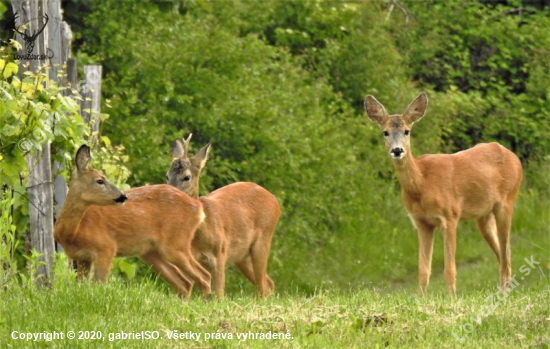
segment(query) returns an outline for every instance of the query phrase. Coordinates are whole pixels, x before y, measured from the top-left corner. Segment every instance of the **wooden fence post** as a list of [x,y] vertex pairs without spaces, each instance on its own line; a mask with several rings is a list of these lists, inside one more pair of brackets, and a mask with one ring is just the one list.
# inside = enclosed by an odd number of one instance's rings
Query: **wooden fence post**
[[85,79],[86,83],[84,86],[84,90],[82,95],[83,99],[81,106],[81,114],[85,122],[89,123],[92,134],[92,142],[97,146],[99,140],[95,137],[99,137],[100,118],[99,118],[101,102],[101,88],[102,66],[98,65],[86,65],[84,68]]
[[[50,142],[44,142],[38,160],[29,155],[25,156],[29,173],[27,190],[29,202],[30,230],[31,248],[41,253],[39,260],[40,264],[37,269],[37,276],[42,276],[47,279],[51,277],[51,268],[55,251],[53,235],[53,186],[51,169]],[[16,21],[18,26],[28,23],[28,32],[32,33],[34,29],[38,33],[43,27],[47,12],[45,1],[13,0],[12,5],[14,13],[18,13],[19,17]],[[34,42],[26,42],[21,34],[17,34],[17,40],[23,47],[21,54],[30,53],[34,55],[47,55],[48,30],[52,23],[48,22],[43,31],[39,34]],[[27,60],[20,60],[20,77],[23,72],[25,63],[30,63],[30,71],[37,71],[46,60],[31,59]],[[34,137],[39,138],[42,132],[39,128],[33,131]],[[39,278],[38,283],[43,283],[44,279]]]
[[55,81],[59,84],[61,82],[57,75],[62,68],[62,64],[63,62],[62,57],[61,36],[60,32],[62,20],[61,15],[61,8],[59,0],[47,0],[47,14],[49,18],[48,27],[48,34],[47,49],[49,56],[49,62],[50,66],[49,71],[49,79]]
[[[100,103],[102,66],[93,65],[84,67],[85,79],[86,83],[82,86],[77,85],[76,60],[69,58],[72,33],[67,23],[62,21],[60,0],[12,0],[13,13],[18,13],[17,27],[28,23],[28,33],[44,29],[33,42],[26,41],[22,34],[17,34],[17,40],[23,47],[21,54],[44,55],[49,59],[50,66],[48,74],[50,79],[61,85],[69,85],[71,89],[83,88],[82,94],[81,113],[83,119],[91,125],[92,137],[92,143],[97,144],[100,121]],[[65,163],[51,164],[50,144],[46,141],[42,148],[40,158],[36,159],[29,155],[25,156],[29,173],[27,193],[28,191],[31,238],[31,248],[42,254],[38,262],[45,262],[37,269],[37,275],[42,275],[46,278],[51,278],[51,268],[55,251],[55,245],[53,237],[53,195],[55,190],[56,216],[58,215],[65,200],[67,192],[67,184],[62,176],[56,176],[55,181],[55,187],[52,181],[52,165],[54,174],[65,167]],[[28,60],[21,59],[19,73],[22,78],[25,64],[29,63],[28,70],[36,72],[43,65],[47,63],[46,59],[41,60],[32,58]],[[58,77],[58,72],[66,61],[67,81]],[[40,142],[39,135],[44,134],[38,128],[33,134]],[[65,95],[72,95],[71,90],[66,90]],[[41,284],[43,279],[38,279]]]
[[[57,76],[59,70],[65,65],[68,71],[68,61],[70,54],[72,36],[72,32],[69,25],[63,21],[60,13],[61,9],[59,0],[50,0],[48,7],[55,18],[56,22],[54,35],[50,35],[50,48],[53,52],[53,57],[50,61],[52,65],[50,69],[50,79],[56,80],[58,84],[67,86],[67,78],[62,79]],[[55,206],[56,204],[55,217],[57,218],[65,201],[67,193],[67,183],[62,175],[57,175],[55,179],[54,194]],[[63,161],[60,163],[54,162],[53,167],[53,173],[55,174],[65,169],[65,162]],[[68,89],[62,93],[66,96],[70,96],[72,92]],[[62,245],[56,243],[57,251],[63,251]]]
[[[72,90],[76,89],[77,79],[77,73],[76,60],[70,57],[71,44],[72,36],[72,32],[69,26],[66,22],[62,22],[61,32],[62,42],[61,40],[63,62],[66,62],[66,72],[67,74],[65,84],[67,88],[64,92],[64,96],[72,96]],[[64,177],[60,175],[56,177],[55,188],[56,214],[56,220],[61,210],[66,198],[68,189]],[[77,268],[76,261],[69,259],[69,267],[75,269]],[[57,244],[56,247],[58,252],[64,252],[63,248],[61,244]],[[65,169],[65,162],[59,164],[59,169],[61,170]]]
[[[52,52],[50,60],[49,78],[59,84],[63,83],[58,76],[58,72],[62,69],[63,60],[62,53],[63,52],[61,40],[61,26],[62,22],[61,15],[61,8],[59,0],[49,0],[47,5],[50,24],[50,28],[54,30],[49,30],[48,43],[48,47]],[[67,190],[65,180],[60,174],[55,177],[54,187],[55,217],[57,218],[66,197]],[[52,168],[53,175],[64,168],[64,163],[59,164],[54,161]]]

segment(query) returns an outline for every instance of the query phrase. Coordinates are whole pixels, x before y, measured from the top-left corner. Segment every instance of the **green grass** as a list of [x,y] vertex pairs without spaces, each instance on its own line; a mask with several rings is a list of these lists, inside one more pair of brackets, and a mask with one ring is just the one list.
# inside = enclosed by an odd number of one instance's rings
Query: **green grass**
[[[549,200],[535,192],[524,191],[517,202],[512,235],[512,270],[519,284],[505,300],[479,324],[475,322],[479,313],[492,305],[488,297],[497,293],[498,267],[496,259],[472,222],[465,222],[460,224],[457,242],[457,300],[449,299],[443,277],[443,250],[440,233],[436,237],[432,275],[428,297],[417,296],[417,246],[416,234],[403,212],[393,210],[400,202],[388,202],[388,209],[396,214],[369,215],[370,222],[365,229],[365,236],[346,236],[345,231],[323,246],[314,246],[304,249],[297,245],[283,254],[274,245],[274,256],[268,270],[276,283],[276,294],[266,301],[254,298],[252,286],[231,267],[228,274],[227,300],[204,302],[196,291],[189,303],[180,301],[166,285],[150,272],[126,282],[118,275],[112,275],[109,285],[77,284],[63,259],[56,265],[54,282],[50,289],[39,289],[12,281],[0,286],[0,348],[41,347],[200,347],[231,348],[239,346],[250,347],[326,348],[405,347],[465,347],[469,348],[512,347],[548,348],[550,321],[550,270]],[[31,342],[11,339],[12,331],[24,333],[56,332],[100,331],[105,340],[69,339]],[[164,339],[150,340],[129,339],[109,341],[109,334],[155,331]],[[289,333],[291,339],[261,339],[240,341],[236,334],[249,333]],[[200,341],[168,339],[167,331],[201,333]],[[541,264],[525,276],[521,269],[531,257]],[[230,334],[234,339],[216,339],[215,334]],[[280,231],[274,238],[283,241],[285,237]],[[204,333],[215,335],[205,342]]]
[[[481,325],[473,322],[485,305],[491,306],[487,298],[499,291],[494,285],[460,293],[456,301],[436,289],[424,298],[408,290],[387,292],[368,289],[346,292],[321,290],[310,296],[295,294],[278,294],[267,300],[258,300],[245,291],[230,295],[226,300],[203,301],[197,294],[189,302],[182,302],[169,291],[146,279],[124,282],[113,278],[108,285],[88,284],[79,285],[65,278],[56,281],[52,289],[39,289],[10,285],[0,292],[0,347],[79,347],[84,348],[101,346],[114,347],[200,347],[232,348],[239,346],[264,348],[273,347],[297,348],[301,347],[330,348],[397,347],[548,347],[550,319],[548,304],[550,288],[542,267],[532,271],[491,314],[481,320]],[[101,331],[103,339],[67,339],[36,342],[10,339],[13,331],[25,333],[53,332],[82,331]],[[162,339],[139,340],[133,339],[109,341],[109,333],[157,331]],[[249,333],[288,332],[291,339],[261,339],[240,341],[236,333]],[[201,333],[200,341],[168,339],[166,331]],[[205,341],[204,333],[233,335],[233,339],[210,339]],[[464,339],[461,344],[452,333]],[[464,325],[472,333],[466,334],[463,329]]]
[[[366,198],[376,203],[375,208],[357,204],[356,220],[332,233],[329,238],[315,245],[310,242],[291,244],[283,229],[278,229],[275,233],[269,272],[277,284],[278,290],[293,292],[297,289],[312,293],[319,287],[344,290],[371,287],[392,290],[408,289],[416,291],[418,248],[417,234],[407,215],[402,203],[399,188],[379,187],[383,198]],[[523,188],[516,203],[511,235],[512,257],[512,267],[522,263],[524,258],[532,256],[546,266],[550,261],[550,201],[547,193]],[[458,225],[456,257],[458,293],[495,285],[498,281],[498,262],[473,221],[462,221]],[[437,290],[445,290],[443,278],[443,244],[440,230],[436,230],[432,267],[432,286]],[[235,285],[232,280],[243,280],[235,274],[228,277],[230,290],[235,291],[244,285]]]

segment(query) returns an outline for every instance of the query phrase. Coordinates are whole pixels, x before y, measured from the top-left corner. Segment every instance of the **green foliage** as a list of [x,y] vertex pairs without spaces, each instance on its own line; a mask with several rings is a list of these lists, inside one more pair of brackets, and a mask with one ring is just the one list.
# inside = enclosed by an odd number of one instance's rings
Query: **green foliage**
[[69,259],[65,253],[56,253],[52,269],[52,273],[51,286],[54,289],[59,289],[76,285],[76,274],[75,270],[69,267]]
[[[105,64],[106,77],[103,90],[112,97],[111,105],[117,116],[108,120],[104,129],[110,137],[124,143],[132,159],[132,182],[138,184],[163,182],[165,173],[170,163],[170,143],[191,131],[194,135],[194,145],[201,145],[212,139],[214,143],[212,156],[202,181],[203,192],[240,180],[255,181],[276,194],[284,208],[284,216],[281,220],[281,236],[289,237],[285,244],[275,242],[274,260],[279,267],[290,250],[302,245],[319,250],[326,245],[334,231],[339,231],[346,220],[362,220],[359,208],[369,206],[367,193],[378,176],[367,170],[364,162],[355,160],[369,158],[374,162],[379,162],[384,154],[366,155],[367,149],[357,142],[373,125],[365,126],[364,119],[356,117],[346,101],[333,92],[330,86],[301,69],[286,50],[270,46],[253,34],[238,37],[222,27],[214,26],[215,18],[202,19],[191,15],[183,17],[161,12],[153,6],[139,6],[129,3],[105,2],[98,6],[89,19],[92,24],[101,21],[105,29],[97,33],[100,42],[110,42],[97,54]],[[138,28],[142,22],[152,21],[156,24],[147,33],[123,28]],[[117,21],[105,21],[105,16],[116,14]],[[141,46],[139,50],[130,49],[137,43]],[[169,34],[173,32],[187,33],[182,36]],[[130,10],[134,16],[121,16]]]
[[136,274],[136,268],[137,270],[136,264],[131,262],[127,259],[123,258],[118,258],[113,261],[113,266],[111,272],[122,275],[127,279],[130,280],[134,278]]
[[515,152],[525,164],[532,162],[536,165],[548,159],[550,127],[548,121],[550,117],[550,42],[547,29],[550,23],[550,12],[529,7],[520,8],[498,5],[485,5],[478,2],[453,0],[443,3],[435,1],[411,2],[408,9],[414,16],[414,24],[405,26],[399,18],[392,21],[398,49],[406,53],[404,57],[414,79],[425,86],[430,86],[437,91],[460,91],[464,92],[458,107],[476,104],[476,114],[464,114],[449,120],[453,132],[446,135],[445,140],[454,149],[463,149],[483,141],[497,140]]
[[[247,1],[226,2],[226,6],[217,6],[213,9],[221,21],[236,21],[232,18],[244,17],[247,21],[237,26],[239,33],[259,32],[269,44],[288,49],[301,65],[315,76],[327,81],[336,93],[344,97],[358,112],[362,113],[364,96],[368,92],[386,101],[388,107],[400,107],[414,95],[414,86],[407,81],[406,68],[398,51],[394,47],[392,34],[386,28],[382,2],[361,2],[305,1],[273,1],[263,1],[259,4]],[[396,86],[402,87],[404,94],[395,95]]]
[[0,18],[7,10],[7,8],[6,3],[5,5],[3,0],[1,3],[0,1]]
[[37,251],[33,249],[29,255],[24,255],[26,262],[26,267],[27,273],[20,273],[18,274],[21,280],[21,285],[29,289],[34,289],[40,280],[44,281],[45,275],[36,273],[40,267],[46,264],[44,261],[40,261],[41,254]]
[[93,164],[94,168],[100,169],[110,181],[113,184],[121,190],[126,190],[130,188],[130,185],[126,183],[130,175],[130,172],[127,166],[129,162],[129,156],[125,154],[125,149],[123,145],[112,145],[110,139],[105,136],[100,136],[99,148],[94,151],[94,155]]
[[15,254],[18,242],[16,236],[16,227],[13,223],[13,219],[10,210],[14,203],[13,194],[11,190],[0,191],[1,194],[0,199],[0,289],[13,277],[17,269],[17,266],[15,260]]
[[[50,291],[40,292],[33,288],[15,287],[3,292],[0,304],[0,332],[6,334],[0,337],[0,347],[65,347],[94,348],[106,346],[130,348],[200,347],[247,348],[373,348],[382,347],[397,348],[456,347],[473,349],[500,347],[504,344],[513,347],[544,347],[550,338],[546,324],[548,316],[547,302],[550,292],[548,281],[536,269],[504,300],[497,299],[498,288],[493,284],[460,295],[455,302],[445,294],[438,293],[419,298],[415,292],[394,292],[369,288],[350,292],[339,292],[323,289],[310,296],[283,293],[264,301],[257,301],[248,295],[236,294],[225,300],[206,302],[199,298],[184,302],[147,281],[121,282],[113,279],[109,284],[77,284],[73,281],[54,285]],[[21,333],[64,333],[63,339],[32,341],[11,338],[13,331],[16,338]],[[236,334],[269,333],[290,334],[291,339],[238,339]],[[158,331],[159,339],[130,338],[110,340],[109,336],[122,333],[139,335],[143,331]],[[199,340],[167,337],[171,333],[184,334],[189,332],[202,335]],[[101,332],[102,339],[78,339],[80,332]],[[67,339],[67,331],[74,331],[77,338]],[[227,339],[216,339],[216,335],[224,334]],[[211,334],[210,339],[205,340],[205,334]],[[456,338],[465,337],[462,344]]]
[[[65,88],[57,85],[55,81],[49,80],[47,74],[49,67],[44,66],[37,72],[28,71],[18,75],[19,62],[13,60],[12,52],[20,45],[12,39],[8,45],[0,47],[0,131],[0,174],[2,206],[0,210],[2,217],[2,223],[0,231],[0,264],[5,266],[0,282],[6,281],[8,277],[19,274],[24,283],[34,283],[34,275],[30,272],[25,277],[23,264],[32,265],[35,261],[36,255],[28,256],[29,251],[25,251],[25,233],[29,228],[28,208],[29,204],[26,192],[28,173],[33,170],[28,168],[26,156],[41,157],[42,145],[50,141],[52,161],[66,164],[64,169],[52,176],[63,175],[68,182],[73,166],[73,156],[80,145],[92,142],[99,137],[90,133],[90,125],[85,124],[79,114],[81,105],[74,98],[63,95]],[[130,174],[125,165],[129,159],[124,153],[124,147],[112,145],[108,137],[101,137],[99,144],[101,148],[96,153],[96,163],[112,181],[123,189],[130,188],[125,182]],[[31,257],[29,263],[24,261]]]
[[[516,3],[500,4],[453,0],[444,6],[439,2],[402,2],[390,12],[390,2],[280,1],[185,1],[139,3],[112,1],[99,2],[72,1],[69,7],[88,13],[83,24],[76,15],[67,14],[77,23],[78,54],[83,60],[101,62],[105,73],[103,92],[110,101],[110,115],[103,132],[116,143],[123,144],[132,161],[128,162],[131,184],[162,183],[170,162],[170,143],[193,132],[193,150],[213,140],[211,156],[200,184],[202,194],[238,180],[258,182],[277,196],[284,210],[273,244],[270,272],[279,289],[298,289],[311,292],[321,284],[343,287],[372,283],[377,285],[414,283],[417,238],[403,208],[391,163],[384,152],[378,126],[366,120],[363,111],[364,94],[372,93],[393,113],[400,113],[420,90],[427,90],[430,100],[427,116],[415,126],[413,142],[415,154],[459,151],[481,142],[497,141],[518,153],[527,169],[521,207],[530,207],[535,199],[547,208],[549,128],[549,78],[547,29],[550,21],[544,5],[517,13]],[[487,251],[473,225],[464,225],[465,239],[459,242],[459,261],[485,261]],[[547,220],[539,211],[518,210],[521,222],[535,221],[541,235]],[[518,230],[532,241],[546,238],[519,225]],[[519,243],[519,253],[529,253],[529,245]],[[433,264],[443,264],[440,255]]]
[[42,144],[46,142],[51,142],[57,151],[53,153],[52,158],[59,162],[64,160],[63,155],[69,160],[79,145],[83,143],[88,131],[78,113],[79,107],[75,101],[68,97],[62,96],[62,89],[56,85],[54,81],[49,81],[45,72],[47,67],[37,72],[24,72],[22,80],[17,76],[18,68],[17,62],[10,61],[12,46],[20,45],[12,39],[11,46],[5,46],[1,47],[0,69],[2,73],[0,77],[0,122],[2,126],[0,133],[0,181],[9,186],[14,186],[24,178],[26,168],[25,155],[30,154],[35,157],[41,152]]
[[[9,45],[0,47],[0,123],[2,127],[0,131],[0,181],[2,185],[2,197],[6,205],[2,209],[2,216],[7,215],[10,222],[9,229],[3,227],[0,236],[9,241],[7,254],[2,256],[3,263],[9,263],[12,276],[20,271],[16,264],[23,265],[25,233],[29,228],[28,209],[29,202],[26,193],[27,178],[29,171],[25,157],[28,154],[34,157],[40,156],[43,142],[52,142],[52,160],[60,162],[71,158],[78,146],[84,142],[89,131],[78,114],[79,106],[73,99],[62,95],[63,89],[47,77],[47,65],[37,72],[25,72],[18,77],[19,64],[13,60],[12,52],[20,45],[12,39]],[[65,170],[60,173],[68,177],[69,171]],[[33,278],[31,273],[26,282]]]

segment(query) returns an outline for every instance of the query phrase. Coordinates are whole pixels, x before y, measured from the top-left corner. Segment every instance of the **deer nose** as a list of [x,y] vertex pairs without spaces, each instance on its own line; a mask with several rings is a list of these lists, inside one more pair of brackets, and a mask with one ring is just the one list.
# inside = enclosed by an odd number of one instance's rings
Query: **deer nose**
[[400,157],[404,152],[404,150],[402,148],[398,147],[397,148],[393,148],[391,151],[391,154],[395,157]]
[[128,199],[126,195],[125,194],[121,194],[118,198],[114,200],[117,204],[122,204]]

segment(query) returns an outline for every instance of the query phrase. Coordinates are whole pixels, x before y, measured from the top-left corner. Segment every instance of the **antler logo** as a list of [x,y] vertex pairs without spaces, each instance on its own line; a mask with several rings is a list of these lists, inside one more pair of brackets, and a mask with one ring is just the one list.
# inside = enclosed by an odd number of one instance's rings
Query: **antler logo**
[[25,46],[28,54],[32,53],[34,49],[35,41],[37,39],[38,35],[42,33],[44,30],[49,20],[48,14],[44,14],[44,18],[45,20],[41,29],[37,30],[39,31],[33,30],[32,36],[28,34],[29,29],[25,29],[24,33],[19,30],[20,26],[17,26],[16,19],[19,17],[18,13],[17,11],[14,15],[14,28],[17,33],[21,34],[25,42]]

